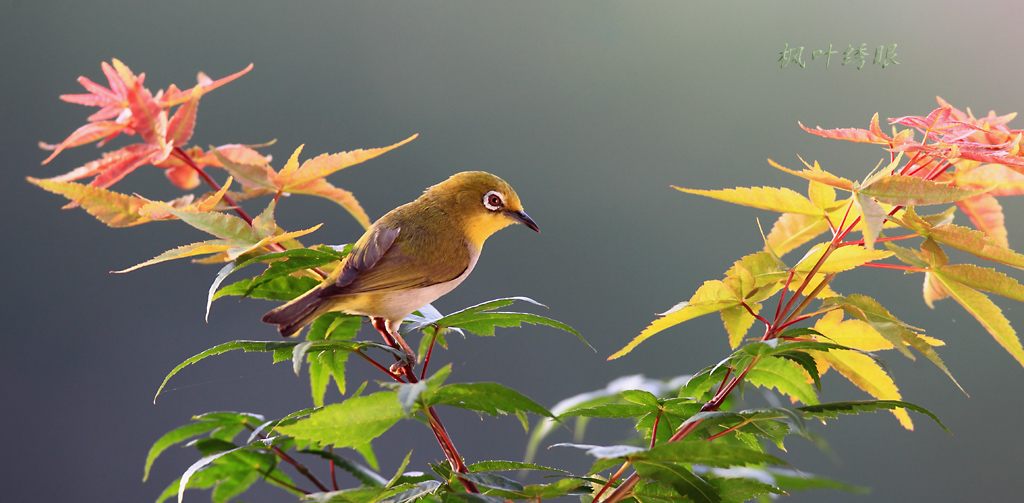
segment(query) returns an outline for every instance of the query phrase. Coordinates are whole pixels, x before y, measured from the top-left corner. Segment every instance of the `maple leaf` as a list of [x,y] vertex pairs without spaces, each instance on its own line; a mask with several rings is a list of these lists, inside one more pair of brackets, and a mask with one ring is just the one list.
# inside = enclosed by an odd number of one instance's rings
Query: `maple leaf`
[[[95,176],[88,186],[102,188],[108,188],[135,169],[149,162],[151,157],[156,150],[148,145],[144,144],[133,144],[118,150],[106,153],[99,159],[91,162],[63,175],[53,177],[47,180],[61,182],[72,181]],[[65,206],[65,209],[74,207],[78,204],[74,202]]]
[[956,204],[969,218],[976,228],[994,240],[1001,246],[1005,248],[1009,247],[1007,230],[1004,223],[1005,218],[1001,206],[995,197],[987,194],[983,194],[959,201]]
[[968,168],[958,168],[954,175],[954,182],[956,186],[967,188],[975,188],[990,187],[996,183],[997,185],[986,193],[992,196],[1010,196],[1024,194],[1024,174],[1012,170],[1001,164],[988,163]]
[[954,119],[951,115],[952,107],[946,106],[933,110],[927,117],[909,116],[889,119],[890,124],[898,124],[920,130],[925,136],[923,142],[930,140],[938,141],[944,143],[953,143],[968,137],[978,131],[984,131],[981,127],[969,122]]
[[[161,90],[154,94],[144,87],[145,74],[136,75],[121,61],[113,59],[111,64],[104,62],[100,65],[110,87],[104,87],[83,76],[77,80],[90,93],[61,95],[62,100],[73,103],[101,108],[88,118],[89,123],[82,126],[57,145],[40,143],[40,148],[53,151],[42,163],[47,164],[65,149],[96,142],[102,145],[119,134],[138,135],[144,143],[130,145],[51,180],[67,181],[96,176],[89,186],[106,188],[142,165],[151,164],[168,169],[167,176],[174,184],[184,189],[194,188],[199,182],[197,174],[180,167],[181,163],[172,161],[165,165],[173,148],[184,145],[192,136],[199,99],[203,94],[243,75],[252,68],[251,64],[240,72],[215,81],[200,72],[197,85],[187,92],[180,91],[172,84],[166,93]],[[172,117],[168,118],[170,108],[181,104]]]
[[[386,147],[370,149],[361,149],[333,154],[322,154],[299,164],[298,157],[303,147],[299,146],[279,172],[275,172],[267,166],[267,179],[259,180],[258,184],[269,183],[283,193],[309,194],[326,198],[340,205],[350,212],[364,227],[369,227],[370,223],[368,216],[350,192],[334,187],[323,178],[340,170],[376,157],[401,146],[415,139],[419,135],[414,135],[402,141]],[[250,178],[250,182],[257,183],[255,179]]]
[[892,146],[902,144],[913,139],[913,132],[909,130],[905,130],[898,133],[893,137],[888,136],[880,129],[878,116],[877,112],[873,117],[867,130],[858,128],[841,128],[824,130],[819,127],[812,129],[808,128],[798,121],[801,128],[810,133],[821,137],[865,143],[883,144]]
[[[865,354],[852,351],[811,351],[821,374],[830,367],[835,369],[852,383],[878,399],[900,399],[900,394],[893,380],[873,358]],[[864,350],[889,349],[895,347],[868,323],[860,320],[852,320],[842,321],[843,315],[839,310],[828,313],[816,322],[814,329],[824,335],[824,340],[848,347]],[[898,409],[892,411],[904,428],[912,430],[914,425],[905,410]]]
[[127,128],[125,124],[113,121],[101,121],[87,124],[80,127],[59,144],[54,145],[40,142],[39,147],[45,150],[52,150],[52,153],[41,163],[45,165],[65,149],[83,145],[97,141],[111,138],[119,134]]
[[73,202],[69,205],[81,206],[89,213],[110,227],[124,227],[136,225],[150,221],[150,217],[140,214],[139,210],[148,203],[143,199],[136,196],[131,196],[68,181],[42,180],[28,177],[28,181],[48,191],[65,196]]
[[770,165],[785,172],[804,178],[810,181],[817,182],[834,188],[838,188],[842,190],[853,191],[853,181],[835,175],[821,169],[817,162],[812,166],[808,165],[807,169],[798,172],[785,167],[777,163],[771,159],[767,159]]
[[190,190],[196,187],[200,184],[200,178],[198,172],[190,166],[185,165],[178,166],[165,170],[165,176],[176,186],[184,190]]
[[774,224],[766,239],[766,246],[774,250],[780,257],[806,243],[830,229],[827,220],[823,217],[793,213],[782,213]]
[[891,123],[905,125],[926,132],[926,140],[934,140],[937,144],[929,145],[917,144],[907,145],[905,151],[911,152],[920,151],[934,157],[946,159],[962,159],[1003,164],[1012,167],[1024,168],[1024,161],[1019,154],[1020,130],[1010,130],[1005,125],[1017,115],[1012,113],[1000,117],[993,111],[986,117],[977,120],[971,113],[964,113],[937,97],[940,107],[925,117],[908,116],[890,120]]
[[[1021,132],[1008,129],[1007,125],[1017,114],[997,115],[993,110],[985,117],[978,119],[969,111],[965,113],[937,97],[940,108],[930,114],[933,127],[938,130],[937,144],[912,146],[907,150],[921,152],[933,157],[949,160],[958,166],[951,180],[951,185],[971,190],[988,189],[986,193],[958,201],[957,205],[970,219],[975,226],[1003,246],[1008,246],[1007,235],[1002,207],[994,196],[1018,195],[1024,192],[1024,159],[1019,154]],[[893,120],[919,128],[928,123],[928,119],[907,117]]]
[[724,282],[717,280],[711,280],[705,282],[694,294],[689,301],[678,304],[670,310],[660,314],[661,317],[654,321],[623,348],[609,356],[608,360],[616,359],[628,353],[641,343],[655,334],[668,328],[697,317],[740,305],[741,301],[736,295]]
[[[217,80],[210,79],[205,73],[201,72],[197,73],[197,83],[201,90],[201,94],[207,93],[242,76],[251,71],[254,65],[251,62],[247,67],[240,71]],[[171,107],[182,103],[186,101],[190,98],[189,93],[180,91],[172,84],[163,95],[161,101],[162,106],[167,107]]]
[[69,102],[89,106],[97,106],[102,108],[87,119],[92,122],[116,117],[122,113],[126,103],[125,95],[126,89],[116,71],[107,62],[101,62],[101,68],[108,80],[110,87],[106,88],[83,76],[78,77],[78,81],[90,94],[61,95],[60,99]]
[[252,225],[233,215],[208,211],[208,205],[199,204],[188,208],[176,209],[165,203],[151,202],[155,206],[144,209],[150,214],[168,213],[180,219],[189,225],[213,235],[217,238],[178,247],[167,251],[151,259],[128,268],[114,272],[123,273],[170,260],[196,256],[213,254],[221,261],[230,261],[249,253],[259,253],[269,246],[296,238],[317,230],[322,224],[304,230],[291,232],[279,232],[272,215],[276,204],[272,201],[262,214],[253,219]]
[[988,115],[980,119],[976,119],[970,109],[965,113],[954,107],[937,95],[936,99],[940,107],[949,107],[952,118],[959,121],[970,123],[980,126],[983,131],[977,133],[970,138],[977,143],[990,144],[996,144],[1003,143],[1011,136],[1021,131],[1013,131],[1006,127],[1006,124],[1016,117],[1017,113],[1012,113],[1001,116],[996,115],[995,111],[990,111]]
[[[1024,132],[1006,127],[1016,114],[998,115],[992,110],[983,118],[976,118],[969,108],[966,113],[937,97],[938,107],[925,116],[907,116],[889,119],[890,124],[910,127],[890,137],[882,133],[877,123],[877,114],[873,117],[869,129],[849,129],[813,130],[800,125],[808,132],[824,137],[869,143],[888,144],[891,152],[913,154],[903,168],[880,172],[856,195],[859,209],[870,208],[876,213],[875,200],[900,205],[921,204],[926,201],[887,197],[885,187],[904,192],[912,188],[921,195],[927,193],[931,203],[952,199],[976,227],[1006,247],[1007,240],[1002,208],[994,196],[1019,195],[1024,193],[1024,156],[1020,155],[1020,144]],[[770,161],[773,166],[801,177],[839,188],[845,181],[820,170],[817,165],[801,172],[790,170]],[[870,247],[879,228],[879,215],[874,215],[864,239]],[[800,227],[790,216],[785,225],[797,232],[809,227],[810,222]],[[915,129],[925,134],[922,142],[912,141],[912,134]],[[781,226],[773,242],[783,242],[786,237]],[[900,175],[921,179],[922,181],[899,180]],[[947,172],[952,165],[956,172]]]
[[788,188],[764,187],[739,187],[732,189],[711,190],[689,189],[672,185],[672,187],[682,192],[704,196],[728,202],[781,213],[793,213],[818,216],[822,214],[821,210],[817,207],[806,197]]

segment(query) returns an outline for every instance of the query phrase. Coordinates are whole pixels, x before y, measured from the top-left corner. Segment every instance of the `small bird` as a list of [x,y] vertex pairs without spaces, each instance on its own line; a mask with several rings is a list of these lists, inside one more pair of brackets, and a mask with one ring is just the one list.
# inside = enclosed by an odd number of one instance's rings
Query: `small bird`
[[457,173],[441,183],[428,188],[417,200],[394,209],[371,225],[343,261],[321,284],[295,299],[265,314],[261,320],[276,325],[283,336],[293,336],[323,313],[339,311],[348,314],[368,316],[387,342],[389,334],[405,353],[405,361],[396,364],[399,368],[415,363],[415,354],[399,334],[399,328],[404,318],[455,288],[470,274],[476,264],[485,240],[496,231],[515,223],[521,223],[539,233],[539,227],[524,211],[518,196],[509,184],[497,176],[481,171]]

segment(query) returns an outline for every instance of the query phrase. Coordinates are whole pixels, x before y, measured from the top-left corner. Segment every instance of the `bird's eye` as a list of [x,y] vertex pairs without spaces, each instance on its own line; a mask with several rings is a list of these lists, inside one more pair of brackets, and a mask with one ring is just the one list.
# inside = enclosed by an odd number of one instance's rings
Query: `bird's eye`
[[495,211],[501,208],[503,204],[503,198],[501,193],[492,190],[485,194],[483,200],[483,204],[488,210]]

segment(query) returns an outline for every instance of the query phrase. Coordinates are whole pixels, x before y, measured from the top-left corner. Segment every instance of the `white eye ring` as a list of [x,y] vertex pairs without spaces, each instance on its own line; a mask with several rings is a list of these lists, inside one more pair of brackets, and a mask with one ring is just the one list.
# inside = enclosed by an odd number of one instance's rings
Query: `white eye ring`
[[491,211],[495,211],[499,210],[502,206],[504,197],[499,191],[491,190],[484,195],[483,200],[483,204],[487,209]]

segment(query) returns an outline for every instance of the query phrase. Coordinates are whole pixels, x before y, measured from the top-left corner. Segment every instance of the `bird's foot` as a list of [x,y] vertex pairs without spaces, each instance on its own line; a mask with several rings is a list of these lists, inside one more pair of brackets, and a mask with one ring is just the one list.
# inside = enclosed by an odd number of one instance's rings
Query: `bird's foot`
[[403,358],[394,364],[390,366],[390,371],[394,374],[402,374],[403,369],[407,368],[411,371],[416,361],[416,355],[410,352],[406,352]]

